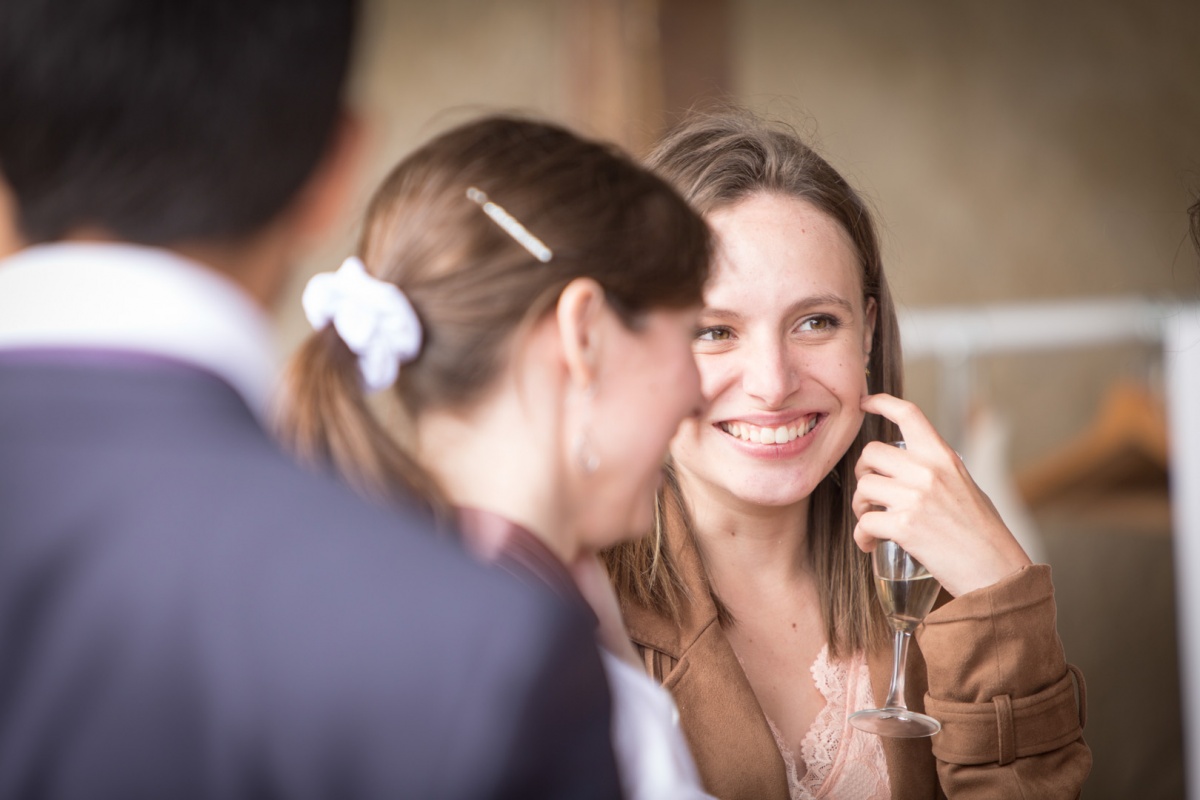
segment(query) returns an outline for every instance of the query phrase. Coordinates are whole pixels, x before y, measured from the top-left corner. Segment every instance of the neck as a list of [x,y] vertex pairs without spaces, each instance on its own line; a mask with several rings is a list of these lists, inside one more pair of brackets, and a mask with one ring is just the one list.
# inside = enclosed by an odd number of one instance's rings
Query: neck
[[0,260],[15,253],[24,246],[16,222],[15,205],[11,193],[3,179],[0,179]]
[[[224,275],[238,285],[264,310],[270,311],[279,297],[289,272],[288,267],[292,252],[291,230],[286,219],[281,218],[260,231],[240,239],[228,241],[201,241],[174,243],[163,248]],[[80,242],[119,243],[123,241],[103,229],[88,227],[72,230],[63,241]],[[0,229],[0,250],[6,245],[4,232]]]
[[563,472],[553,460],[555,431],[560,426],[544,422],[551,417],[531,413],[517,402],[518,392],[494,392],[493,397],[468,412],[425,411],[416,423],[420,459],[455,506],[475,508],[495,513],[527,529],[568,565],[578,557],[580,547],[569,505],[563,501],[565,490],[560,478]]
[[679,470],[680,487],[686,499],[697,541],[705,560],[710,579],[719,596],[737,606],[737,598],[758,596],[775,591],[794,592],[797,585],[811,579],[807,551],[807,534],[809,497],[789,506],[765,506],[744,502],[731,497],[718,497],[712,488],[690,479],[686,472]]
[[286,227],[277,224],[249,238],[232,243],[185,243],[171,248],[181,255],[213,268],[237,283],[264,309],[270,311],[280,296],[289,271],[292,248]]

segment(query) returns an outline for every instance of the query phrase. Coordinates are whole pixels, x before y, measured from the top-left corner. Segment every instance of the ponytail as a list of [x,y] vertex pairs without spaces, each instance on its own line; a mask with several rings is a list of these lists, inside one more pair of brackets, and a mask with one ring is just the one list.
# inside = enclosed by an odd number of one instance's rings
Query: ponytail
[[280,440],[301,462],[319,468],[330,468],[352,488],[363,496],[388,504],[411,502],[414,497],[433,513],[442,515],[448,507],[440,487],[378,419],[363,390],[357,358],[340,338],[332,325],[307,338],[289,362],[284,378],[283,405],[277,414],[276,427]]

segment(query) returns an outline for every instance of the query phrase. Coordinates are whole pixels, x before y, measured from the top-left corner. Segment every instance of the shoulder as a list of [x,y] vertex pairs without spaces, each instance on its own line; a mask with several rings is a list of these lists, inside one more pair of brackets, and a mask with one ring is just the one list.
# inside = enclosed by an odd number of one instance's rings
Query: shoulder
[[[52,754],[65,729],[81,732],[69,770],[102,763],[114,743],[138,749],[139,775],[157,789],[122,794],[165,797],[217,767],[242,778],[247,754],[273,753],[262,777],[318,787],[344,775],[386,797],[402,786],[415,796],[482,797],[514,768],[505,748],[571,740],[563,727],[588,719],[606,731],[607,693],[587,621],[552,595],[477,565],[415,512],[374,508],[333,480],[301,469],[277,448],[235,396],[208,380],[138,373],[127,380],[101,376],[82,391],[80,370],[45,369],[46,376],[15,393],[14,382],[0,381],[0,406],[19,411],[0,420],[0,530],[0,627],[37,634],[8,641],[0,664],[26,677],[20,701],[0,723],[0,739],[18,733],[27,746]],[[56,704],[65,696],[80,698],[66,712]],[[602,753],[603,740],[579,752]]]
[[622,610],[629,634],[648,674],[674,692],[682,691],[685,686],[704,686],[719,692],[729,679],[740,672],[727,638],[717,619],[715,608],[706,609],[704,604],[686,604],[677,617],[630,599],[623,599]]
[[621,602],[621,610],[630,638],[640,650],[660,653],[675,661],[679,660],[688,649],[694,637],[689,631],[685,631],[683,620],[664,611],[643,603],[632,597],[622,597]]
[[714,639],[724,640],[716,603],[709,590],[693,554],[692,558],[680,559],[673,554],[671,559],[680,561],[678,571],[680,590],[674,593],[674,602],[655,601],[628,590],[620,592],[621,612],[631,639],[643,651],[653,651],[672,661],[678,661],[699,645]]

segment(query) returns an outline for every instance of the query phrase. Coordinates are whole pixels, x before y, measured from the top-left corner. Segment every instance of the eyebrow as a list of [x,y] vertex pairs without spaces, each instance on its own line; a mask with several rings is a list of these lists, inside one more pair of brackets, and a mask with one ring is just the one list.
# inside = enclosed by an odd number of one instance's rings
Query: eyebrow
[[[800,299],[789,306],[785,311],[785,316],[794,316],[814,309],[833,306],[848,314],[853,314],[854,310],[852,304],[842,296],[834,294],[819,294]],[[744,318],[741,313],[726,309],[705,306],[701,313],[701,317],[714,317],[739,321]]]

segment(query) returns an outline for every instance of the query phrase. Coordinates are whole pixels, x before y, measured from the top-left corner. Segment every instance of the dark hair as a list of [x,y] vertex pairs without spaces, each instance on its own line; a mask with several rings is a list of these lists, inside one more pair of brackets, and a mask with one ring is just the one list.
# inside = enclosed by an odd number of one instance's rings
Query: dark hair
[[30,242],[53,241],[81,226],[96,227],[126,241],[157,245],[191,241],[226,241],[257,232],[284,209],[316,166],[336,125],[353,33],[356,3],[351,0],[14,0],[0,3],[0,170],[13,192],[19,233]]
[[[401,288],[423,322],[424,339],[419,357],[402,367],[394,392],[403,413],[393,424],[383,425],[366,403],[354,356],[331,327],[317,332],[304,342],[288,367],[281,433],[303,459],[329,463],[362,492],[389,498],[405,488],[438,502],[439,492],[405,447],[403,426],[428,408],[462,409],[483,396],[507,364],[514,337],[526,326],[552,311],[562,290],[574,279],[588,277],[602,285],[611,308],[633,329],[647,310],[700,305],[709,265],[710,239],[706,223],[670,186],[613,147],[586,140],[554,124],[497,115],[471,122],[438,136],[402,161],[381,184],[368,208],[358,252],[370,273]],[[478,188],[521,223],[553,252],[550,263],[541,263],[467,197],[468,188]]]
[[[742,109],[731,110],[693,115],[667,134],[647,157],[647,164],[670,182],[704,215],[757,194],[775,194],[803,199],[844,228],[858,256],[864,299],[875,300],[877,311],[867,380],[871,391],[902,395],[902,367],[898,323],[884,271],[875,225],[866,202],[833,167],[786,126],[765,121]],[[863,649],[879,642],[885,631],[875,600],[870,560],[853,542],[855,517],[850,506],[855,484],[854,466],[867,441],[899,439],[895,426],[883,418],[869,415],[851,446],[832,471],[814,490],[810,504],[808,534],[809,558],[821,588],[821,611],[831,652]],[[606,555],[618,593],[671,616],[677,613],[683,597],[683,584],[660,529],[651,536],[617,546]],[[693,536],[678,482],[669,474],[659,498],[658,524],[681,526],[686,536]],[[732,617],[714,594],[722,624],[730,624]]]

